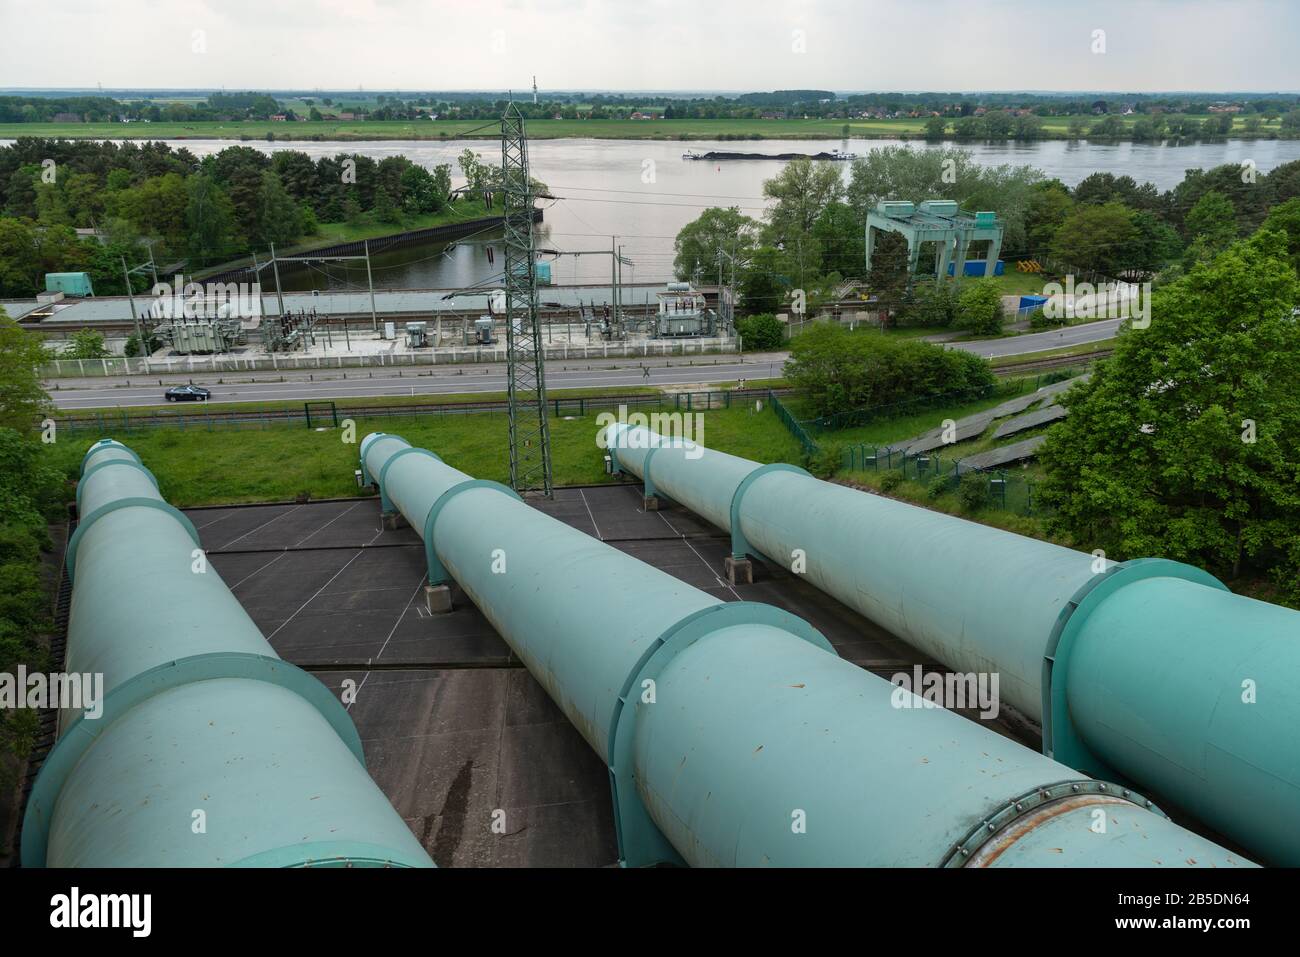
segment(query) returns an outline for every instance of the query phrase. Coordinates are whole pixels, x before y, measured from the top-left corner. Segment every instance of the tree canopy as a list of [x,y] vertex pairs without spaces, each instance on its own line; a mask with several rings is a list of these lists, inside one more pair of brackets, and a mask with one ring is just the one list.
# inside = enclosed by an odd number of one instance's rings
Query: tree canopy
[[1186,561],[1232,577],[1250,571],[1271,570],[1293,600],[1300,597],[1300,326],[1292,312],[1300,298],[1300,281],[1290,263],[1284,235],[1263,230],[1156,292],[1149,326],[1119,336],[1113,357],[1097,366],[1089,382],[1076,387],[1061,400],[1072,414],[1052,429],[1039,457],[1048,474],[1043,499],[1056,508],[1052,529],[1069,535],[1084,547],[1104,549],[1113,558],[1160,556]]

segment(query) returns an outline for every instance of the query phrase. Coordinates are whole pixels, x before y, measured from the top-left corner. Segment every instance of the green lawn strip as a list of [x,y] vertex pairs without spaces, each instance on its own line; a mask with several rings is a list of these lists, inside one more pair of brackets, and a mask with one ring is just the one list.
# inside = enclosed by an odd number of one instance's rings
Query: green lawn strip
[[1067,357],[1092,354],[1098,351],[1114,349],[1115,338],[1111,338],[1087,343],[1047,350],[993,358],[990,361],[995,370],[1002,369],[1011,369],[1018,365],[1037,362],[1046,359]]
[[[357,467],[358,444],[343,444],[341,429],[314,430],[277,424],[266,428],[232,429],[145,429],[111,434],[134,449],[158,478],[163,496],[178,507],[290,500],[305,492],[315,499],[359,496],[352,471]],[[416,446],[435,451],[449,464],[477,478],[508,481],[508,417],[503,413],[479,413],[449,416],[413,415],[409,418],[356,418],[356,441],[373,431],[397,433]],[[694,437],[710,447],[765,462],[800,461],[799,446],[773,414],[746,407],[702,412],[703,432]],[[550,419],[554,478],[556,485],[587,484],[613,481],[604,471],[603,452],[597,445],[598,415],[588,414],[582,417]],[[89,445],[104,435],[80,434],[63,438],[47,447],[51,462],[73,478]]]

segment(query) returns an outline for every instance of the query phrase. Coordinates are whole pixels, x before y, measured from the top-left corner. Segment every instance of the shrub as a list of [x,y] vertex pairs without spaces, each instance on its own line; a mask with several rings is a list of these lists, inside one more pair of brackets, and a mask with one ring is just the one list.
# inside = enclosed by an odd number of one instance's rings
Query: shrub
[[926,490],[926,494],[929,499],[934,500],[939,498],[948,491],[950,483],[949,477],[936,475],[932,478],[928,484]]
[[987,476],[980,472],[969,472],[962,476],[958,489],[958,500],[963,511],[974,512],[986,507],[990,503],[989,481]]
[[901,470],[894,469],[883,473],[880,480],[880,489],[885,492],[891,492],[900,486],[905,478]]
[[910,300],[898,315],[898,325],[903,326],[945,328],[953,326],[959,318],[959,307],[961,288],[960,283],[941,280],[934,283],[919,283],[915,288]]
[[1029,317],[1029,323],[1031,328],[1036,329],[1040,329],[1057,327],[1065,324],[1065,318],[1053,318],[1047,315],[1044,309],[1038,308],[1033,311]]
[[766,351],[778,349],[783,345],[785,334],[785,327],[772,313],[761,313],[736,320],[736,329],[742,340],[744,351]]
[[800,390],[814,415],[825,416],[862,408],[894,404],[908,400],[986,394],[995,381],[988,361],[960,350],[946,350],[940,346],[919,340],[901,340],[884,334],[867,331],[850,332],[839,325],[818,323],[791,342],[791,357],[784,369],[787,378]]
[[1000,289],[995,281],[988,279],[980,279],[965,285],[959,296],[955,326],[977,335],[996,335],[1001,332],[1003,317]]

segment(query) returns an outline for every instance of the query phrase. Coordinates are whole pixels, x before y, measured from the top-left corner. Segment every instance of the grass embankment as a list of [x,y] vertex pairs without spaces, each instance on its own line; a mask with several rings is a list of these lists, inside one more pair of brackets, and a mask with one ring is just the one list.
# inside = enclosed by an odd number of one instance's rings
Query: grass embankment
[[403,215],[397,223],[383,223],[364,221],[350,224],[346,222],[328,222],[319,224],[317,233],[294,246],[278,251],[280,258],[327,246],[383,237],[394,234],[488,218],[501,216],[500,205],[490,211],[481,201],[458,200],[439,212],[419,215]]
[[[326,247],[369,239],[375,239],[406,232],[466,222],[500,215],[500,208],[489,210],[482,202],[461,199],[439,212],[419,215],[403,214],[396,223],[375,223],[367,213],[359,222],[327,222],[318,224],[317,233],[293,245],[276,250],[281,260]],[[198,279],[237,268],[251,265],[251,257],[240,257],[197,271],[194,276]]]
[[[269,121],[118,123],[0,123],[0,139],[27,136],[59,138],[168,139],[210,139],[304,141],[421,140],[495,139],[499,136],[491,120],[394,120],[378,121],[273,122]],[[683,140],[758,139],[839,139],[846,124],[852,138],[920,138],[927,118],[897,119],[806,119],[762,120],[756,119],[566,120],[540,119],[526,121],[529,139],[578,138]],[[1093,115],[1079,116],[1043,117],[1043,138],[1066,139],[1071,120],[1080,119],[1087,128],[1098,120]],[[1281,121],[1264,123],[1260,136],[1277,135]],[[1237,117],[1232,135],[1242,135],[1245,119]],[[1137,116],[1121,118],[1126,136]]]
[[[113,435],[133,448],[159,480],[162,495],[174,505],[187,506],[292,500],[303,492],[319,499],[367,495],[356,487],[353,472],[357,465],[358,444],[344,444],[340,429],[320,431],[285,426],[260,430],[206,430],[150,429]],[[409,419],[356,417],[356,442],[372,431],[399,433],[415,446],[434,450],[450,465],[478,478],[508,482],[508,418],[501,412],[447,416],[414,416]],[[764,462],[800,461],[800,447],[770,411],[755,412],[750,407],[702,412],[704,427],[698,438],[710,447]],[[550,420],[555,485],[591,484],[612,481],[604,472],[603,452],[597,445],[597,414]],[[88,434],[61,439],[46,449],[51,463],[71,477],[75,476],[88,445],[102,436]]]
[[[946,419],[957,419],[993,408],[1018,394],[1012,385],[1007,390],[990,397],[949,405],[938,405],[912,412],[901,411],[899,415],[881,419],[864,425],[812,434],[817,443],[825,448],[861,444],[882,446],[916,437],[939,426]],[[798,401],[782,400],[799,418],[805,418],[808,412]],[[968,454],[964,444],[947,450],[961,449],[961,454]]]

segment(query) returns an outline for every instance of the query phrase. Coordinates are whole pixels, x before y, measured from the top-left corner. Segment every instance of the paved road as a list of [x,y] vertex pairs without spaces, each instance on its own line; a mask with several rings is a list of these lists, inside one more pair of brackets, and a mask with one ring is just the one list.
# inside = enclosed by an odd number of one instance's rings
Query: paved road
[[[360,377],[359,370],[351,370],[346,381],[339,370],[304,371],[279,373],[202,373],[161,377],[164,383],[192,381],[213,389],[213,402],[299,401],[366,397],[505,392],[507,385],[503,363],[482,365],[431,367],[421,370],[404,370],[402,377],[387,369],[375,369],[373,377]],[[557,361],[548,363],[547,378],[548,389],[690,385],[780,377],[788,351],[748,355],[743,361],[722,357],[684,365],[682,359],[615,359],[578,363]],[[66,409],[82,409],[160,405],[164,389],[153,376],[149,385],[126,385],[124,379],[60,379],[49,383],[56,406]],[[945,343],[947,348],[959,349],[989,358],[1019,355],[1112,339],[1121,320],[1107,320],[1051,331],[993,340]]]
[[[249,402],[342,399],[370,396],[396,396],[504,392],[507,386],[504,366],[498,364],[420,375],[407,374],[400,377],[386,370],[372,378],[320,381],[293,379],[282,383],[261,381],[212,386],[213,402]],[[743,363],[734,362],[694,366],[663,366],[575,369],[547,369],[547,389],[687,385],[779,377],[785,354],[774,354],[774,358],[760,363],[749,358]],[[62,388],[52,394],[57,407],[67,409],[150,406],[161,404],[163,388],[157,386],[105,387],[101,379],[97,385],[74,389]]]
[[946,343],[947,347],[964,350],[988,358],[1012,356],[1098,342],[1115,337],[1122,319],[1111,319],[1073,326],[1047,332],[1031,333],[1009,338],[978,341]]

